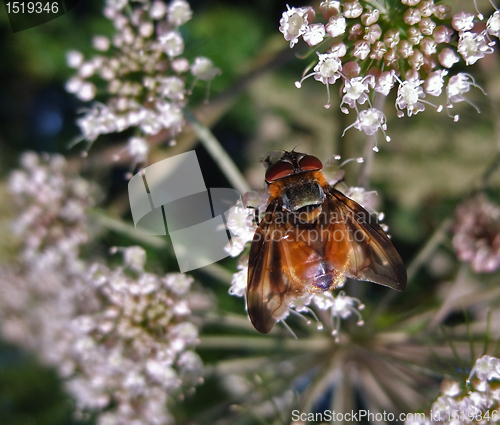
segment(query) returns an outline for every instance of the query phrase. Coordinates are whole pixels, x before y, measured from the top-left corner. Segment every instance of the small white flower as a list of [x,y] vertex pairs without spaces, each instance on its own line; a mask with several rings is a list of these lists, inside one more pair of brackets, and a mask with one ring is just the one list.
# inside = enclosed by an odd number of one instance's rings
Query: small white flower
[[[349,128],[353,127],[363,132],[368,135],[374,135],[380,128],[384,133],[387,127],[386,124],[386,118],[384,114],[379,110],[375,108],[369,108],[359,112],[356,121],[350,126],[345,129],[343,135]],[[386,136],[385,136],[387,141],[391,140]]]
[[364,77],[358,77],[347,80],[346,79],[343,91],[345,94],[342,99],[342,102],[340,106],[341,110],[345,113],[348,113],[348,109],[342,106],[345,102],[350,108],[356,108],[356,103],[360,104],[364,104],[368,99],[368,94],[371,88],[375,87],[375,79],[373,75],[369,75]]
[[476,361],[475,365],[471,371],[468,380],[470,381],[474,375],[481,381],[488,381],[494,379],[500,379],[500,360],[494,357],[485,355]]
[[451,48],[444,48],[438,55],[438,59],[441,65],[446,68],[450,68],[456,63],[459,61],[459,58]]
[[395,70],[387,71],[381,73],[377,80],[376,86],[375,86],[374,90],[386,96],[389,94],[394,85],[395,79]]
[[290,49],[297,43],[300,36],[306,31],[309,24],[309,15],[311,12],[311,19],[314,15],[311,7],[302,8],[290,8],[287,4],[287,11],[283,12],[279,29],[284,35],[285,40],[290,41]]
[[424,81],[422,80],[413,80],[411,81],[405,81],[400,84],[398,91],[396,102],[396,108],[400,110],[398,110],[398,118],[403,116],[402,110],[406,108],[407,110],[407,115],[410,116],[424,110],[425,106],[418,100],[426,96],[421,86]]
[[482,58],[487,54],[490,54],[494,52],[494,49],[489,45],[484,32],[478,34],[469,32],[465,32],[460,34],[457,51],[461,54],[467,65],[472,65],[478,60]]
[[351,1],[353,2],[348,2],[344,3],[343,8],[344,17],[352,19],[359,17],[362,13],[363,12],[363,8],[359,2],[357,1]]
[[455,30],[460,32],[465,31],[470,31],[474,26],[474,15],[462,11],[454,15],[452,19],[452,26]]
[[168,22],[173,25],[178,26],[182,25],[188,21],[192,18],[192,11],[188,2],[184,0],[173,0],[168,7]]
[[176,31],[170,31],[162,35],[158,38],[166,54],[170,57],[175,57],[180,55],[184,50],[184,42],[182,37],[180,33]]
[[441,94],[444,83],[444,78],[449,72],[445,70],[439,70],[430,73],[426,79],[424,85],[424,89],[427,94],[434,96],[438,96]]
[[239,264],[238,267],[239,271],[234,274],[231,282],[231,286],[229,290],[230,295],[231,294],[239,297],[243,297],[246,293],[248,274],[248,265]]
[[139,127],[145,134],[150,135],[154,135],[158,133],[162,129],[162,125],[156,113],[149,109],[145,108],[141,108],[139,114],[140,118],[140,122]]
[[332,16],[326,25],[326,32],[333,38],[334,38],[345,33],[347,26],[346,20],[344,16]]
[[155,0],[151,5],[149,12],[150,17],[154,20],[159,20],[163,18],[167,12],[167,7],[166,5],[163,1],[159,0]]
[[158,89],[159,93],[163,96],[168,98],[172,100],[180,100],[184,99],[185,93],[185,86],[184,81],[180,78],[176,76],[170,76],[164,78],[160,80],[160,85]]
[[97,35],[93,37],[92,44],[95,49],[99,51],[106,51],[109,49],[110,45],[110,40],[105,36],[99,35]]
[[486,26],[488,34],[492,35],[493,36],[500,37],[500,11],[496,10],[490,17],[487,22]]
[[371,50],[371,48],[370,43],[365,40],[359,40],[354,43],[354,47],[353,56],[361,60],[365,60],[368,56]]
[[324,39],[325,35],[325,28],[323,24],[318,23],[309,25],[303,35],[304,41],[310,46],[314,46],[320,43]]
[[216,68],[211,60],[205,57],[196,57],[194,62],[191,66],[191,71],[192,75],[201,80],[206,81],[210,80],[221,73],[220,69]]
[[450,78],[446,89],[447,99],[448,103],[453,102],[458,103],[467,99],[462,95],[470,90],[471,86],[478,87],[475,83],[474,79],[468,74],[460,73]]
[[176,134],[180,133],[185,122],[183,113],[181,108],[174,104],[167,102],[156,102],[156,107],[158,114],[156,118],[163,128],[170,129],[172,133]]
[[82,63],[83,63],[84,57],[82,53],[78,51],[73,50],[66,52],[66,59],[67,65],[71,68],[75,68],[75,69],[79,68]]
[[318,53],[319,58],[319,62],[314,68],[314,78],[324,84],[334,84],[337,79],[341,76],[340,72],[342,69],[342,64],[337,54],[333,53],[321,54]]
[[363,25],[368,26],[375,24],[378,20],[380,16],[380,11],[377,9],[372,9],[362,15],[361,18]]
[[145,138],[137,137],[132,137],[128,140],[127,149],[128,153],[138,162],[146,162],[149,151],[149,146]]
[[94,99],[96,92],[96,88],[94,84],[86,81],[87,82],[82,82],[82,83],[75,94],[80,100],[85,101],[89,101],[93,99]]
[[325,19],[328,19],[339,14],[340,14],[340,12],[341,6],[340,1],[334,0],[324,0],[320,3],[319,8]]

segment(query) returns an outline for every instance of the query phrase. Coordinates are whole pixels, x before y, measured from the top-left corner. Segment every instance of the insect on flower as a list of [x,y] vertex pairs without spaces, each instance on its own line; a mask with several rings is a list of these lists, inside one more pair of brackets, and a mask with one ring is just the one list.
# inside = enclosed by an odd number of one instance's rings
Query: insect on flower
[[269,186],[270,198],[265,214],[254,235],[249,256],[247,296],[247,308],[252,324],[260,333],[268,333],[294,302],[307,294],[327,291],[341,285],[345,276],[353,279],[372,282],[398,290],[404,289],[407,281],[406,269],[400,256],[373,216],[357,203],[344,195],[327,182],[321,170],[323,166],[320,160],[313,156],[293,151],[287,152],[267,169],[265,180]]

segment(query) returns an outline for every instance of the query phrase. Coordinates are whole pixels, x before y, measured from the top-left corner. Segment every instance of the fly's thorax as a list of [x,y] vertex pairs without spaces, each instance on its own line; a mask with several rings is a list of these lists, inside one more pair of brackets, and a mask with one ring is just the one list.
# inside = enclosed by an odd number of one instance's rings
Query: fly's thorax
[[315,210],[323,204],[325,198],[325,194],[320,184],[316,181],[304,180],[297,184],[289,185],[283,189],[282,194],[283,208],[293,213],[306,212],[310,210]]

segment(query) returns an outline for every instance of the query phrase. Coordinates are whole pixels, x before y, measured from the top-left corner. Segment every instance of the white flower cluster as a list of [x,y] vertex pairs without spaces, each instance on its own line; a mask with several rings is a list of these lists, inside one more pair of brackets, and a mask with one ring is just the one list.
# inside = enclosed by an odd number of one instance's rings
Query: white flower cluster
[[0,301],[1,332],[4,338],[36,352],[41,360],[57,368],[65,383],[66,388],[76,401],[77,411],[98,413],[98,425],[152,424],[161,425],[174,423],[166,404],[169,398],[181,396],[184,391],[191,390],[202,381],[203,363],[193,349],[198,341],[198,328],[190,321],[191,309],[188,300],[192,278],[175,272],[162,277],[144,271],[145,252],[139,246],[123,249],[125,267],[111,269],[101,264],[94,264],[77,274],[65,274],[59,269],[39,275],[19,275],[0,269],[0,287],[3,295]]
[[[312,71],[295,84],[300,89],[304,80],[312,76],[327,86],[328,100],[325,107],[330,107],[329,85],[341,80],[344,93],[340,107],[345,114],[349,112],[348,107],[356,111],[357,120],[350,126],[371,135],[382,129],[385,137],[386,119],[384,114],[371,105],[376,92],[386,96],[397,86],[396,110],[399,118],[405,114],[412,116],[425,109],[425,104],[430,105],[439,112],[443,109],[443,105],[435,105],[424,99],[428,95],[438,97],[444,91],[446,95],[446,109],[451,109],[454,103],[466,100],[463,94],[477,86],[470,75],[461,72],[446,79],[449,71],[456,63],[471,65],[494,51],[492,37],[500,36],[500,13],[497,9],[486,22],[486,29],[478,33],[473,31],[475,23],[484,21],[484,17],[478,12],[477,16],[463,12],[452,15],[450,6],[438,0],[401,0],[401,4],[395,5],[389,0],[375,1],[364,0],[343,2],[335,0],[323,0],[318,8],[327,23],[313,23],[316,13],[312,7],[290,8],[284,12],[280,21],[280,30],[292,48],[301,36],[309,46],[326,47],[326,53],[318,52],[318,61]],[[360,110],[359,105],[368,104],[366,109]],[[458,121],[458,114],[453,118]]]
[[172,144],[184,125],[183,109],[187,103],[190,91],[186,86],[186,77],[189,72],[193,80],[192,85],[198,80],[210,81],[221,72],[207,57],[196,57],[191,64],[184,56],[184,43],[179,27],[191,19],[192,12],[188,2],[184,0],[173,0],[167,5],[162,0],[126,1],[107,0],[103,14],[113,22],[116,31],[111,40],[102,35],[94,36],[93,46],[100,53],[86,61],[81,53],[75,50],[67,53],[67,64],[78,71],[67,83],[66,90],[84,101],[92,101],[98,93],[97,87],[105,86],[103,96],[107,99],[105,104],[97,102],[76,121],[84,138],[90,145],[102,134],[120,132],[129,128],[135,128],[136,132],[129,140],[128,153],[137,162],[145,162],[149,149],[147,137],[166,131]]
[[447,380],[443,381],[442,388],[442,393],[431,406],[430,417],[424,421],[412,420],[406,420],[405,425],[436,425],[481,424],[500,423],[500,393],[498,385],[500,381],[500,359],[483,354],[474,365],[466,382],[468,390],[465,395],[458,382]]
[[25,152],[21,158],[21,168],[12,172],[9,181],[9,190],[21,212],[13,224],[13,230],[23,241],[23,261],[32,268],[40,269],[53,268],[59,266],[78,268],[78,258],[80,246],[89,240],[89,234],[88,209],[95,204],[97,189],[81,177],[72,175],[67,166],[66,160],[61,155],[39,155],[33,152]]

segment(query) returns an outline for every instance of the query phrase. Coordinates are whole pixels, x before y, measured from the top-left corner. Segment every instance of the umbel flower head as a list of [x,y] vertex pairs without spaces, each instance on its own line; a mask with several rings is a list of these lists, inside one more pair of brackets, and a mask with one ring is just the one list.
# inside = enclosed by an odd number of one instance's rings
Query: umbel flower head
[[[195,57],[191,64],[184,55],[184,41],[179,28],[192,18],[192,12],[187,0],[172,0],[168,5],[159,0],[147,0],[134,2],[106,0],[104,14],[114,24],[115,32],[111,39],[101,35],[94,36],[93,45],[98,52],[93,58],[85,60],[82,53],[73,50],[67,53],[67,64],[76,70],[76,75],[67,82],[66,89],[84,101],[93,101],[97,95],[103,102],[96,102],[76,121],[82,133],[82,139],[92,144],[100,135],[123,131],[132,127],[137,131],[129,140],[126,150],[136,162],[145,162],[149,149],[147,138],[165,130],[173,145],[175,136],[182,130],[184,123],[183,109],[186,105],[193,86],[199,80],[208,82],[221,73],[207,57]],[[191,87],[186,87],[189,78]]]
[[478,273],[497,271],[500,267],[500,207],[488,200],[483,193],[472,198],[465,202],[457,208],[454,229],[453,245],[460,260],[470,262],[474,271]]
[[[375,112],[372,103],[376,93],[386,96],[393,90],[397,91],[396,108],[398,117],[415,115],[430,106],[440,112],[444,106],[427,101],[428,96],[436,97],[446,93],[445,105],[448,111],[458,102],[466,100],[463,94],[477,86],[469,74],[452,72],[456,64],[464,66],[471,65],[494,51],[492,38],[500,35],[500,18],[498,9],[488,18],[484,30],[480,32],[475,31],[475,23],[485,21],[484,15],[461,12],[454,13],[448,3],[440,0],[364,0],[344,2],[333,0],[323,0],[319,6],[322,22],[314,22],[317,14],[313,7],[293,8],[288,6],[281,19],[279,28],[292,49],[301,37],[318,54],[318,62],[312,65],[313,71],[305,76],[295,85],[300,88],[304,80],[312,76],[327,86],[328,96],[326,107],[330,107],[329,85],[341,82],[344,93],[340,107],[345,114],[354,109],[358,117],[352,126],[370,135],[380,129],[385,130],[385,117],[381,111]],[[458,115],[453,115],[454,120],[458,120]]]

